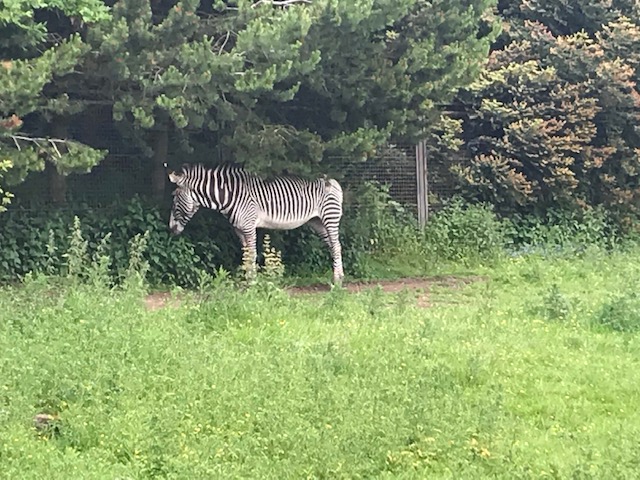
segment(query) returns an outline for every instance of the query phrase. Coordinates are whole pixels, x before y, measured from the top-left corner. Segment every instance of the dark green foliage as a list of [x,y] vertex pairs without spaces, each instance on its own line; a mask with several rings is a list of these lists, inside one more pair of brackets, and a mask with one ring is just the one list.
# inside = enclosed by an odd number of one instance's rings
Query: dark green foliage
[[[149,265],[147,277],[151,285],[177,285],[194,288],[202,282],[202,274],[215,275],[220,266],[231,272],[240,268],[241,254],[239,242],[227,220],[218,214],[205,210],[199,211],[181,236],[171,237],[168,230],[168,209],[135,198],[130,202],[114,205],[108,209],[94,210],[84,207],[66,210],[42,209],[37,213],[12,209],[0,218],[0,242],[4,247],[0,252],[0,280],[6,282],[23,277],[30,272],[55,274],[68,272],[68,262],[64,255],[70,249],[75,214],[79,219],[82,238],[77,239],[74,251],[84,251],[76,257],[99,258],[101,252],[109,257],[101,269],[107,269],[114,282],[119,282],[127,268],[130,256],[130,243],[133,236],[147,233],[144,257]],[[440,262],[467,262],[489,261],[496,258],[505,241],[498,219],[488,207],[465,205],[458,201],[453,202],[433,217],[427,228],[421,232],[412,214],[407,209],[390,198],[386,187],[370,183],[364,185],[355,196],[362,204],[346,205],[341,230],[344,263],[347,275],[353,278],[375,277],[380,274],[380,267],[402,274],[404,269],[411,265],[414,274],[426,273],[428,267]],[[287,274],[324,275],[330,271],[331,259],[327,248],[307,226],[291,231],[269,231],[272,245],[281,253]],[[259,231],[261,238],[267,232]]]
[[[145,235],[144,261],[148,262],[147,279],[152,286],[176,285],[191,288],[201,288],[206,279],[217,275],[219,268],[235,273],[241,266],[240,244],[227,220],[219,214],[206,210],[199,211],[181,236],[171,237],[167,228],[169,209],[136,199],[99,210],[82,207],[65,210],[43,208],[39,212],[11,210],[0,217],[0,282],[12,282],[32,272],[68,275],[70,269],[77,270],[64,255],[72,249],[76,258],[92,259],[97,267],[88,275],[96,278],[89,282],[98,283],[105,274],[112,283],[121,283],[131,258],[131,241],[137,235]],[[507,220],[499,218],[489,205],[469,204],[456,197],[431,216],[425,229],[420,229],[411,211],[390,198],[388,188],[368,182],[353,194],[360,204],[346,204],[341,229],[341,239],[346,273],[350,279],[405,275],[424,275],[443,265],[475,265],[496,262],[509,250],[518,254],[534,251],[569,253],[586,250],[589,246],[608,248],[618,243],[616,232],[606,215],[600,209],[580,216],[572,212],[550,212],[544,220],[534,216],[517,216]],[[327,248],[307,226],[289,231],[259,231],[259,245],[263,244],[264,234],[269,233],[273,247],[281,253],[286,275],[321,277],[329,276],[331,259]],[[74,227],[74,214],[79,218],[79,230]],[[259,263],[270,261],[260,254]]]
[[592,321],[594,326],[598,326],[612,331],[634,333],[640,331],[640,295],[635,291],[627,291],[627,292],[613,296],[607,301],[603,303],[600,309],[594,313]]
[[[74,74],[88,50],[77,27],[81,24],[95,24],[106,20],[110,17],[108,8],[101,0],[53,1],[13,0],[2,4],[0,11],[0,115],[0,182],[10,184],[23,181],[29,171],[42,170],[47,159],[61,172],[86,171],[104,159],[106,152],[92,149],[78,142],[38,137],[33,132],[44,127],[44,123],[56,123],[58,115],[72,115],[79,110],[65,90],[51,91],[52,84]],[[0,211],[3,210],[2,198],[9,198],[0,183]],[[26,131],[20,131],[27,122]]]
[[422,138],[438,115],[437,105],[448,101],[458,87],[476,78],[494,35],[494,19],[488,14],[493,2],[484,0],[435,2],[404,0],[379,0],[370,3],[330,2],[320,12],[310,28],[304,47],[308,53],[316,49],[320,54],[318,64],[302,81],[298,93],[278,115],[298,128],[320,133],[329,148],[359,155],[369,152],[392,133],[397,137]]
[[[179,149],[188,151],[199,143],[256,170],[280,173],[284,167],[302,175],[318,169],[325,149],[354,154],[354,160],[370,153],[393,133],[397,137],[418,138],[433,123],[426,120],[437,115],[437,105],[449,100],[457,87],[475,79],[494,35],[495,19],[487,14],[494,0],[482,0],[427,3],[415,0],[381,0],[365,3],[320,1],[291,3],[281,8],[266,2],[211,3],[187,0],[171,5],[143,0],[121,0],[114,5],[112,20],[89,29],[88,38],[96,57],[86,64],[86,81],[77,86],[83,93],[106,80],[111,89],[114,120],[128,127],[142,146],[152,146],[145,132],[154,129],[173,131],[181,141]],[[205,135],[193,134],[204,129]]]
[[[167,212],[137,199],[125,204],[112,206],[109,210],[94,210],[83,208],[65,210],[43,209],[36,214],[29,212],[12,210],[1,217],[0,242],[4,248],[0,250],[0,281],[12,281],[32,271],[53,274],[66,272],[66,262],[63,256],[69,248],[74,215],[78,215],[83,236],[87,241],[87,255],[93,256],[105,235],[110,234],[107,250],[112,260],[111,274],[116,281],[127,268],[129,257],[129,241],[136,235],[149,231],[147,245],[144,255],[149,263],[148,281],[153,285],[168,284],[190,286],[197,286],[199,270],[214,269],[218,264],[230,269],[239,253],[229,236],[234,234],[225,227],[226,220],[210,215],[200,215],[192,223],[188,232],[179,237],[171,237],[167,228]],[[217,232],[217,236],[209,238],[210,232]],[[228,245],[228,248],[221,248],[217,245]]]
[[[359,199],[357,205],[347,206],[342,224],[343,255],[347,274],[357,278],[369,278],[385,274],[385,270],[391,269],[392,275],[425,274],[436,265],[450,262],[469,264],[495,261],[504,253],[505,247],[509,242],[504,222],[495,214],[490,206],[469,204],[458,198],[449,202],[439,211],[432,216],[425,229],[420,229],[412,212],[390,198],[387,187],[368,182],[353,196]],[[283,250],[285,264],[295,272],[302,274],[327,269],[330,259],[324,248],[311,234],[303,230],[290,232],[286,236],[287,240],[278,244]]]
[[558,253],[573,253],[585,250],[590,247],[610,248],[618,244],[622,239],[621,231],[614,217],[601,207],[582,211],[551,209],[547,210],[544,215],[525,215],[515,214],[506,219],[505,228],[514,248],[521,252],[529,252],[533,249],[544,249],[548,253],[552,251]]
[[[574,212],[550,211],[545,218],[530,215],[500,219],[490,206],[469,204],[456,197],[432,216],[422,231],[406,208],[390,199],[385,189],[373,184],[366,184],[357,197],[366,202],[362,205],[346,205],[341,230],[345,271],[350,278],[371,278],[383,275],[420,275],[430,272],[436,265],[490,263],[499,260],[508,250],[513,254],[536,252],[554,255],[581,252],[593,247],[608,249],[621,242],[613,222],[600,210],[580,215]],[[74,214],[79,215],[82,234],[87,243],[87,256],[93,258],[101,244],[110,257],[109,270],[112,281],[120,281],[129,259],[129,243],[134,236],[149,231],[144,256],[149,263],[148,280],[153,285],[177,285],[193,288],[201,284],[204,275],[215,276],[219,267],[232,272],[241,267],[241,252],[239,243],[227,220],[219,214],[204,210],[198,213],[181,236],[171,237],[167,229],[168,208],[161,208],[137,199],[99,211],[83,208],[61,211],[46,208],[38,213],[13,210],[0,217],[0,241],[5,247],[0,250],[0,281],[13,281],[32,271],[54,274],[67,272],[67,262],[63,256],[69,248]],[[327,248],[309,228],[303,227],[289,231],[269,231],[273,247],[280,251],[287,275],[322,277],[330,273],[331,259]],[[259,246],[267,232],[259,229]],[[260,251],[259,262],[265,262]]]
[[372,276],[371,260],[378,258],[397,258],[405,254],[417,253],[421,250],[420,245],[420,236],[415,218],[403,205],[391,199],[388,188],[372,182],[363,185],[354,195],[358,200],[358,204],[348,208],[343,229],[346,247],[344,257],[351,274],[361,277]]
[[[35,153],[47,150],[60,173],[67,174],[72,168],[85,171],[101,161],[105,152],[89,149],[81,143],[67,143],[71,154],[60,157],[47,139],[51,128],[62,122],[70,133],[87,144],[101,143],[93,121],[99,116],[96,107],[104,107],[110,124],[116,124],[145,155],[155,154],[154,193],[160,194],[157,167],[167,160],[166,138],[171,138],[170,153],[182,158],[200,145],[210,161],[217,157],[245,163],[257,171],[282,172],[283,168],[303,175],[320,170],[328,174],[325,150],[350,154],[354,163],[393,136],[412,140],[429,132],[439,114],[437,106],[450,100],[457,88],[475,79],[495,35],[496,19],[489,13],[496,0],[457,0],[429,2],[418,0],[378,0],[370,2],[337,2],[330,0],[280,2],[252,1],[235,2],[124,0],[104,3],[97,0],[42,2],[15,0],[0,16],[0,41],[27,36],[39,56],[24,59],[13,51],[2,51],[0,100],[0,137],[21,127],[44,132],[36,148],[16,147],[11,140],[0,146],[0,153],[15,160],[15,180],[22,181],[27,171],[43,169],[43,159]],[[62,38],[52,49],[45,39]],[[36,9],[43,23],[33,20]],[[33,111],[38,115],[22,119]]]
[[489,57],[486,68],[478,80],[460,92],[455,103],[457,119],[461,119],[467,158],[454,167],[466,198],[491,202],[502,213],[525,212],[543,216],[548,208],[587,209],[601,205],[618,214],[620,220],[629,223],[631,218],[639,213],[640,136],[637,127],[640,116],[640,90],[637,83],[640,76],[640,28],[637,2],[623,0],[615,3],[592,0],[577,3],[564,0],[533,0],[501,3],[501,12],[504,18],[503,34]]
[[[422,236],[414,216],[406,207],[391,199],[387,187],[371,182],[367,182],[349,194],[358,199],[358,203],[345,204],[340,236],[342,244],[343,259],[346,275],[357,278],[367,278],[377,275],[376,264],[391,265],[405,262],[399,259],[406,255],[420,256],[424,249],[421,243]],[[303,227],[294,231],[274,233],[274,245],[283,252],[283,260],[290,273],[301,275],[329,271],[331,259],[327,248],[309,229]]]

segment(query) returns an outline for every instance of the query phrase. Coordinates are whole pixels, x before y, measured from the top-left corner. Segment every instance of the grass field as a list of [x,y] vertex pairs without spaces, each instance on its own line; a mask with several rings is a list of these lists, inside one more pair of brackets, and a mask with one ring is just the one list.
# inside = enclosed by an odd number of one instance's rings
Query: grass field
[[[375,288],[359,292],[337,291],[294,295],[266,284],[243,293],[223,282],[197,294],[184,293],[161,308],[148,309],[141,293],[85,287],[58,288],[38,279],[0,291],[0,477],[9,479],[256,478],[456,478],[638,478],[640,470],[640,298],[636,295],[640,281],[639,250],[609,254],[590,250],[579,257],[547,259],[533,256],[509,259],[492,268],[475,268],[475,282],[432,283],[425,295],[408,290],[387,293]],[[47,430],[36,431],[32,418],[40,412],[56,415]]]

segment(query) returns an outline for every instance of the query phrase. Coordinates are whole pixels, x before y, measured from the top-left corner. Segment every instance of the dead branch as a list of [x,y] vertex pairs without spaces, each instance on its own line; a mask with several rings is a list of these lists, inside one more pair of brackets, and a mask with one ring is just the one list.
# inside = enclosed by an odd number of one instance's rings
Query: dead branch
[[21,150],[20,142],[28,142],[42,148],[44,146],[52,148],[58,158],[63,157],[58,146],[65,146],[76,142],[72,140],[40,137],[33,137],[22,135],[7,135],[6,138],[12,139],[18,151]]
[[227,31],[223,42],[218,52],[218,56],[222,54],[227,43],[229,39],[230,35],[230,31]]
[[251,8],[255,8],[262,4],[268,3],[274,6],[288,7],[297,4],[310,4],[313,2],[310,0],[259,0],[253,4]]

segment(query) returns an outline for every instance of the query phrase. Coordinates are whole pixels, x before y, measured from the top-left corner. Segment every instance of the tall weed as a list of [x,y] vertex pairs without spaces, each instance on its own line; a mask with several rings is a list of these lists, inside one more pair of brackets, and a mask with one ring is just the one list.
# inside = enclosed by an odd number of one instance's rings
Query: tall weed
[[130,290],[143,292],[147,285],[147,275],[149,271],[149,262],[144,255],[148,245],[149,233],[147,230],[143,235],[138,234],[131,239],[129,243],[129,260],[128,265],[124,273],[122,284],[126,290]]
[[558,285],[554,283],[541,298],[541,303],[537,309],[538,313],[542,315],[545,320],[552,321],[566,321],[571,313],[573,308],[570,299],[560,289]]
[[112,282],[111,272],[112,260],[110,253],[110,245],[111,233],[109,232],[100,240],[93,254],[89,267],[87,271],[89,283],[95,287],[109,287]]
[[[77,268],[76,260],[84,262],[82,250],[89,256],[94,255],[105,236],[110,234],[108,244],[103,247],[111,256],[110,275],[115,282],[121,280],[123,271],[127,269],[129,260],[129,242],[134,236],[149,231],[144,257],[149,262],[148,279],[150,285],[180,285],[186,287],[197,286],[199,272],[204,269],[213,274],[219,265],[229,269],[236,266],[239,259],[240,249],[234,234],[227,221],[215,215],[200,215],[191,222],[188,231],[178,237],[171,237],[167,227],[168,214],[158,206],[136,197],[125,203],[115,204],[99,210],[94,210],[81,205],[71,206],[67,209],[56,209],[44,206],[39,211],[10,210],[0,215],[0,276],[0,282],[11,282],[23,277],[29,272],[45,272],[49,275],[59,274],[66,275],[70,267],[73,276]],[[82,225],[82,240],[69,232],[77,232],[76,216]],[[67,254],[72,241],[76,242],[73,250],[77,255],[70,261]]]
[[86,267],[88,260],[88,242],[83,236],[79,218],[75,215],[72,227],[69,237],[69,247],[67,251],[63,256],[66,260],[67,277],[72,279],[79,280],[84,276]]
[[[75,215],[71,230],[68,236],[68,249],[62,256],[66,261],[66,279],[74,284],[85,283],[97,288],[107,288],[112,284],[111,269],[112,261],[109,250],[110,232],[106,234],[98,241],[92,254],[89,251],[89,242],[83,233],[80,219]],[[43,270],[34,272],[42,275],[55,276],[57,269],[52,265],[52,261],[48,257]],[[56,254],[55,238],[52,231],[49,231],[49,241],[46,247],[52,258]]]

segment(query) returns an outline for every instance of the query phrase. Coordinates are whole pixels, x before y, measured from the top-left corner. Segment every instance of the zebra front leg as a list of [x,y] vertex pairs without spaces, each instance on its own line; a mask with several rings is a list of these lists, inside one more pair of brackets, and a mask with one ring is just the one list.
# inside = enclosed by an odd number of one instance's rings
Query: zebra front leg
[[238,236],[241,238],[243,254],[243,259],[242,268],[245,273],[245,279],[250,282],[254,281],[257,275],[257,235],[255,229],[251,232],[245,231],[238,231]]
[[243,232],[238,228],[234,227],[234,230],[239,239],[240,240],[242,249],[244,250],[246,246],[247,245],[245,236]]

